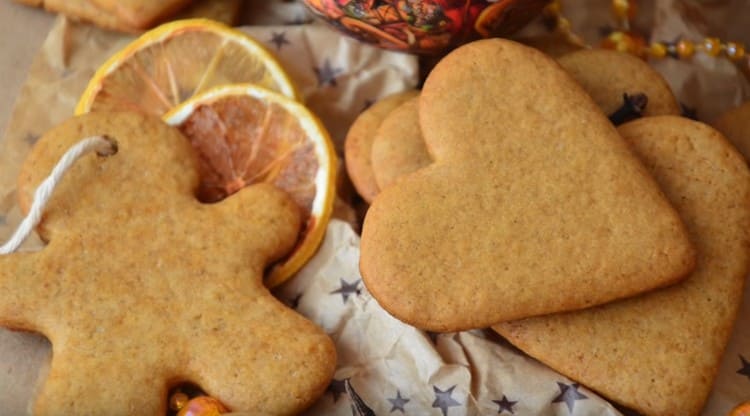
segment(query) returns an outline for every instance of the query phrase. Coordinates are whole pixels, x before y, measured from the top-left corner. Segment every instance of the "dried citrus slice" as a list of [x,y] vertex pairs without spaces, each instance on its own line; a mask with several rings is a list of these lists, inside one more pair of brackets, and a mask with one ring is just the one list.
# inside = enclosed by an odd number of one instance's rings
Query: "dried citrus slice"
[[190,97],[218,85],[237,83],[254,83],[292,98],[297,98],[297,93],[289,77],[271,54],[263,47],[247,35],[222,24],[206,19],[186,19],[165,24],[145,33],[107,60],[96,72],[86,88],[76,107],[75,114],[101,110],[135,110],[160,116]]
[[179,128],[191,141],[199,156],[201,181],[197,197],[205,202],[217,201],[252,183],[268,182],[286,191],[298,204],[304,217],[300,238],[294,250],[287,258],[273,266],[266,277],[266,284],[270,287],[276,286],[294,274],[314,253],[322,239],[332,210],[335,190],[336,158],[329,135],[319,121],[305,106],[284,96],[251,84],[220,86],[190,99],[164,115],[165,122]]
[[730,416],[750,416],[750,402],[746,402],[739,405],[733,409],[729,415]]

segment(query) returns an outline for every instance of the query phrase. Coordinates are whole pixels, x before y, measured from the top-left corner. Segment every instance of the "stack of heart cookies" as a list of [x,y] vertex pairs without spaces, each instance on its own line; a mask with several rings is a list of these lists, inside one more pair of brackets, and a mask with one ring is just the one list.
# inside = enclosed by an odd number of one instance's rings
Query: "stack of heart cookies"
[[423,329],[446,332],[491,327],[528,354],[612,400],[647,415],[697,415],[706,400],[737,313],[749,263],[750,223],[750,171],[740,155],[719,132],[704,124],[678,116],[680,108],[664,81],[639,60],[617,52],[577,51],[556,61],[539,51],[508,40],[491,39],[471,43],[451,52],[430,72],[422,90],[377,103],[363,117],[372,127],[351,130],[347,144],[347,167],[357,190],[367,183],[374,187],[361,194],[371,202],[362,229],[360,268],[366,286],[382,307],[398,319]]

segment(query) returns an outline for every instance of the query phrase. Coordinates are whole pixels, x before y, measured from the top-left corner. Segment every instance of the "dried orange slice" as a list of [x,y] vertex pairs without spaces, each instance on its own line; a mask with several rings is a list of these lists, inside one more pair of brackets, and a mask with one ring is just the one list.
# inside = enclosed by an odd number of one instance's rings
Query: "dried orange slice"
[[297,99],[297,92],[288,76],[272,55],[262,46],[245,34],[222,24],[206,19],[186,19],[165,24],[145,33],[110,58],[97,70],[81,97],[75,110],[76,114],[102,110],[135,110],[160,116],[190,97],[218,85],[234,83],[254,83],[292,98]]
[[220,86],[192,98],[165,114],[164,119],[168,124],[178,127],[191,141],[199,156],[202,182],[197,197],[205,202],[217,201],[248,185],[259,182],[270,183],[287,192],[299,205],[304,216],[301,234],[294,251],[285,259],[272,267],[266,277],[266,286],[274,287],[293,275],[314,253],[323,238],[332,210],[335,190],[336,158],[329,135],[319,121],[305,106],[284,96],[251,84]]
[[746,402],[739,405],[733,409],[729,415],[730,416],[750,416],[750,402]]

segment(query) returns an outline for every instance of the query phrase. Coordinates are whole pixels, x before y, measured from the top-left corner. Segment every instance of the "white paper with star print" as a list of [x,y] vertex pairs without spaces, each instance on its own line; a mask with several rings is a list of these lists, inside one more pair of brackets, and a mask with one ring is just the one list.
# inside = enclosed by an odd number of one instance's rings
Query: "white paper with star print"
[[430,334],[398,321],[382,309],[365,289],[358,271],[359,237],[347,223],[334,219],[330,224],[323,244],[314,258],[296,277],[282,286],[276,295],[323,327],[337,344],[338,368],[334,379],[325,395],[305,414],[312,415],[351,415],[356,401],[362,406],[353,413],[359,415],[371,414],[378,415],[397,414],[458,416],[479,414],[612,416],[621,414],[597,395],[518,352],[496,338],[489,339],[482,331],[442,334]]
[[[517,351],[496,336],[479,331],[437,335],[424,333],[396,320],[383,311],[365,290],[358,272],[359,238],[347,223],[336,220],[330,224],[323,246],[307,266],[279,290],[278,296],[324,328],[336,342],[339,358],[335,380],[307,415],[464,415],[487,414],[514,415],[621,415],[607,401]],[[307,102],[329,128],[339,150],[349,124],[366,105],[390,93],[414,87],[418,73],[416,59],[408,55],[382,51],[343,37],[322,25],[283,25],[310,21],[299,3],[284,1],[254,2],[247,12],[254,24],[276,25],[243,28],[277,55],[296,83]],[[15,205],[15,183],[20,164],[36,138],[48,128],[70,116],[78,96],[99,63],[128,42],[130,38],[59,20],[39,53],[17,103],[8,131],[0,144],[0,239],[7,238],[21,218]],[[0,416],[25,414],[34,384],[49,357],[49,344],[41,337],[0,329]],[[750,400],[750,301],[749,285],[736,328],[726,352],[714,388],[703,414],[707,416],[722,415],[742,400]],[[659,3],[663,15],[678,19],[668,6],[676,0]],[[609,2],[582,1],[580,6],[588,11]],[[693,88],[688,95],[712,98],[711,92]],[[691,84],[683,84],[676,92],[681,96]],[[39,241],[33,241],[25,247],[39,247]],[[569,2],[574,17],[574,2]]]

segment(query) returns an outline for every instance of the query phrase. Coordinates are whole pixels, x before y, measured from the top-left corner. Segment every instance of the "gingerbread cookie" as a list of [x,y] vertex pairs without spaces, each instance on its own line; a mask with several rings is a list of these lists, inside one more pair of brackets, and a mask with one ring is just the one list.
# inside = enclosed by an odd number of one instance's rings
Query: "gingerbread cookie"
[[391,184],[401,176],[415,171],[431,163],[431,159],[427,150],[419,127],[418,114],[418,105],[419,97],[416,96],[403,103],[389,114],[383,121],[377,130],[373,139],[371,154],[371,161],[374,175],[379,189],[383,189]]
[[411,98],[418,95],[418,91],[405,91],[388,96],[376,102],[357,117],[350,128],[345,139],[344,148],[344,154],[346,170],[356,190],[364,200],[370,203],[380,191],[374,176],[371,160],[371,152],[373,140],[376,130],[388,114],[402,103]]
[[[117,31],[131,33],[138,33],[160,22],[155,20],[148,26],[135,26],[130,22],[124,20],[115,14],[106,12],[91,0],[15,0],[18,2],[37,7],[42,7],[51,12],[62,14],[74,20],[92,23],[102,28]],[[206,18],[219,21],[228,24],[234,24],[239,15],[242,0],[201,0],[193,3],[183,9],[176,16],[164,15],[173,19]]]
[[678,117],[664,116],[638,120],[624,125],[619,130],[652,173],[683,218],[697,250],[697,268],[685,281],[671,287],[626,300],[582,311],[501,324],[493,328],[517,346],[551,367],[597,391],[610,399],[648,415],[698,415],[708,395],[741,302],[743,283],[749,266],[750,224],[750,172],[741,157],[719,133],[703,124]]
[[724,135],[738,150],[744,156],[745,160],[750,161],[750,100],[739,106],[729,110],[721,115],[712,125]]
[[319,328],[275,299],[262,284],[263,269],[294,247],[300,227],[298,208],[286,194],[267,184],[253,185],[218,203],[201,205],[193,195],[198,185],[197,163],[188,140],[158,119],[139,114],[99,112],[76,117],[51,130],[40,139],[25,162],[18,184],[23,207],[28,207],[33,191],[66,149],[86,136],[105,134],[117,141],[119,152],[107,158],[87,154],[70,169],[54,191],[45,211],[39,234],[49,243],[40,252],[0,255],[0,324],[11,328],[37,331],[47,336],[52,343],[53,355],[49,374],[40,389],[34,405],[34,414],[95,415],[165,415],[169,387],[182,382],[192,381],[231,410],[265,414],[290,414],[300,412],[325,391],[335,369],[335,350],[331,339]]
[[380,193],[367,212],[362,233],[360,268],[365,284],[376,299],[392,315],[415,326],[436,331],[452,331],[483,327],[506,320],[588,307],[677,282],[693,269],[694,254],[681,220],[648,173],[587,94],[551,58],[536,50],[508,40],[492,39],[470,43],[455,50],[438,63],[425,82],[419,101],[420,126],[434,163],[407,176]]
[[221,22],[230,26],[236,24],[239,18],[242,5],[242,0],[198,0],[187,6],[173,17],[169,20],[200,18],[205,18]]
[[574,43],[567,39],[561,34],[557,33],[539,34],[538,35],[516,38],[517,41],[531,47],[537,49],[554,58],[558,58],[564,55],[581,50],[583,47]]
[[[616,125],[641,116],[668,115],[681,115],[681,108],[664,78],[644,61],[630,54],[604,49],[586,49],[561,56],[558,61],[580,84]],[[632,97],[645,96],[646,102],[632,103]]]
[[42,7],[48,11],[62,14],[71,19],[95,24],[95,25],[105,29],[130,33],[136,33],[143,29],[134,26],[112,14],[105,12],[90,0],[15,0],[31,6]]
[[89,0],[93,3],[106,14],[114,15],[128,26],[140,29],[148,29],[189,4],[193,0],[162,0],[158,1],[150,0]]

